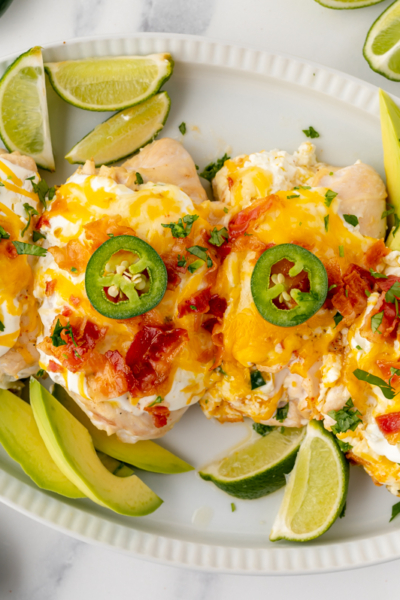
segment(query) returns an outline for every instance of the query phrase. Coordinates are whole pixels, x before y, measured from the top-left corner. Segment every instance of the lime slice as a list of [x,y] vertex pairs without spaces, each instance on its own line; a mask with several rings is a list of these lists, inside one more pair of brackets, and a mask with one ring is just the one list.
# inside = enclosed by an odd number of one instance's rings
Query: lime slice
[[255,499],[269,494],[284,486],[286,482],[285,475],[292,470],[298,450],[305,433],[305,428],[290,428],[280,427],[273,430],[270,434],[240,448],[220,461],[213,463],[198,473],[203,479],[211,481],[218,487],[229,494],[238,498],[247,499]]
[[369,31],[364,45],[363,54],[372,69],[391,80],[400,81],[400,1],[397,0],[384,11],[373,24]]
[[86,110],[97,111],[110,111],[121,110],[135,105],[149,98],[156,93],[172,74],[173,68],[173,61],[170,55],[165,53],[145,56],[125,56],[98,58],[54,63],[46,63],[45,68],[54,89],[64,100],[75,106]]
[[99,125],[70,150],[65,157],[70,163],[85,163],[86,160],[93,159],[97,166],[113,163],[129,156],[154,139],[163,127],[168,115],[170,107],[170,100],[167,92],[161,92],[142,103],[136,106],[123,110]]
[[315,0],[320,4],[325,7],[335,9],[353,9],[365,7],[377,4],[384,1],[382,0]]
[[10,66],[4,74],[0,81],[0,135],[6,147],[10,152],[17,151],[33,158],[39,167],[49,170],[54,172],[55,166],[51,143],[42,55],[40,47],[35,47],[18,57]]
[[324,429],[322,422],[313,420],[307,427],[307,434],[298,453],[295,466],[290,476],[279,512],[275,520],[270,537],[271,541],[286,539],[292,541],[306,541],[316,538],[329,529],[341,512],[345,504],[348,486],[349,472],[349,466],[333,435]]

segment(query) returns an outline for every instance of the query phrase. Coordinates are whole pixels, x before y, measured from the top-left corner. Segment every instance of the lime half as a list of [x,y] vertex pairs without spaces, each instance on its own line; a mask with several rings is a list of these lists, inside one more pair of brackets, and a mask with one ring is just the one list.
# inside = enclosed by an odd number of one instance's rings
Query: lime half
[[313,420],[307,427],[307,433],[296,459],[295,466],[290,476],[279,512],[275,520],[270,537],[271,541],[286,539],[292,541],[306,541],[316,538],[328,530],[340,514],[346,501],[349,475],[349,466],[333,435],[324,429],[322,422]]
[[42,55],[40,47],[35,47],[18,57],[10,66],[4,74],[0,81],[0,133],[2,140],[9,151],[18,151],[33,158],[38,166],[54,172],[55,166],[51,143]]
[[364,45],[363,54],[372,69],[391,80],[400,81],[400,0],[397,0],[384,11],[373,24],[369,31]]
[[377,4],[384,1],[382,0],[315,0],[320,4],[325,7],[335,9],[353,9],[365,7]]
[[70,150],[65,157],[70,163],[85,163],[86,160],[93,159],[97,166],[113,163],[129,156],[154,139],[163,127],[168,115],[170,107],[170,100],[167,92],[161,92],[139,105],[123,110],[99,125]]
[[109,57],[51,63],[46,63],[45,68],[54,89],[65,101],[79,108],[95,111],[112,111],[121,110],[135,105],[147,99],[156,93],[171,75],[173,70],[173,62],[170,54],[154,54],[146,56],[127,56]]
[[280,427],[273,430],[270,434],[240,448],[220,461],[213,463],[198,473],[203,479],[211,481],[222,490],[235,497],[245,499],[255,499],[269,494],[284,486],[286,482],[285,475],[292,470],[298,450],[305,433],[305,428],[290,428]]

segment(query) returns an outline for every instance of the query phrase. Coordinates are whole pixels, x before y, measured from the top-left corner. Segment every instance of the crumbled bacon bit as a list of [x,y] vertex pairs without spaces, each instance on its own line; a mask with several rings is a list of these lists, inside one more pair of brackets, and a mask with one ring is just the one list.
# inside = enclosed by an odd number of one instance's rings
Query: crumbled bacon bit
[[150,407],[146,407],[144,410],[148,412],[152,416],[154,424],[156,428],[161,428],[167,425],[170,412],[168,407],[159,405],[157,405]]
[[57,282],[56,278],[46,282],[45,290],[45,294],[47,297],[51,296],[54,292]]
[[52,360],[50,360],[47,368],[50,372],[54,372],[54,373],[58,372],[62,372],[63,368],[63,367],[54,361]]
[[367,302],[366,290],[372,293],[374,286],[374,280],[369,272],[355,264],[351,264],[346,272],[343,276],[341,284],[333,290],[332,304],[343,316],[345,325],[351,325],[354,321],[366,308]]
[[83,273],[85,270],[90,257],[90,252],[83,243],[78,240],[70,240],[64,247],[53,246],[47,250],[52,254],[55,261],[60,268],[70,272],[72,268],[76,268],[78,273]]
[[81,299],[73,295],[71,295],[69,299],[70,303],[75,307],[79,305],[81,301]]
[[251,221],[258,219],[263,214],[269,210],[278,197],[274,195],[271,195],[258,200],[235,215],[230,222],[228,227],[229,231],[229,242],[233,242],[237,238],[245,233]]
[[368,269],[375,269],[383,258],[388,255],[390,251],[385,245],[383,239],[380,239],[371,246],[367,251],[364,258],[365,263]]
[[109,233],[115,236],[126,235],[135,236],[136,234],[135,230],[130,227],[126,226],[120,224],[121,220],[121,216],[113,216],[111,217],[105,216],[84,226],[86,239],[92,242],[92,250],[95,250],[106,241],[110,239]]
[[211,295],[210,288],[205,288],[205,289],[180,303],[178,306],[178,318],[182,318],[184,316],[188,314],[200,314],[209,312]]
[[71,308],[67,306],[64,306],[62,313],[62,314],[64,317],[68,317],[72,315],[73,312]]
[[214,315],[219,318],[222,318],[227,308],[227,303],[226,299],[222,297],[217,294],[211,296],[209,303],[209,313]]

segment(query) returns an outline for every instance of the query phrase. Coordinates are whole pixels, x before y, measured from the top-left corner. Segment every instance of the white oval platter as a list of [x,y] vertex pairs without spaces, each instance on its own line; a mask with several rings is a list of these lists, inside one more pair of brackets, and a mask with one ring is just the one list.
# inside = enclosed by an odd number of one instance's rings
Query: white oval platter
[[[359,159],[372,165],[383,175],[377,88],[347,75],[294,58],[183,35],[161,34],[136,34],[132,37],[94,38],[69,41],[43,48],[45,61],[57,61],[95,56],[171,52],[175,61],[175,72],[165,87],[171,95],[172,109],[163,134],[181,140],[201,168],[227,151],[233,155],[277,148],[293,151],[306,139],[302,131],[312,125],[321,135],[316,141],[320,159],[333,164],[348,165]],[[31,517],[79,539],[108,546],[135,556],[172,565],[221,572],[256,574],[297,574],[359,567],[400,557],[400,519],[389,524],[390,510],[396,499],[382,488],[376,488],[360,468],[352,468],[346,516],[334,524],[329,532],[314,542],[298,545],[285,542],[269,543],[268,536],[284,490],[255,501],[240,501],[226,495],[193,472],[181,475],[167,476],[145,473],[139,475],[165,500],[160,509],[148,517],[136,519],[119,516],[87,500],[71,501],[38,489],[0,448],[0,500]],[[207,421],[198,407],[193,407],[161,443],[199,468],[247,436],[249,424],[224,425]],[[79,110],[63,102],[48,85],[48,95],[52,135],[57,167],[56,174],[44,175],[48,183],[62,183],[74,169],[62,158],[74,144],[108,115]],[[203,509],[209,523],[192,518],[197,509]],[[1,73],[16,56],[8,56],[0,62]],[[182,121],[186,122],[188,132],[183,138],[177,128]],[[231,513],[231,501],[238,509]]]

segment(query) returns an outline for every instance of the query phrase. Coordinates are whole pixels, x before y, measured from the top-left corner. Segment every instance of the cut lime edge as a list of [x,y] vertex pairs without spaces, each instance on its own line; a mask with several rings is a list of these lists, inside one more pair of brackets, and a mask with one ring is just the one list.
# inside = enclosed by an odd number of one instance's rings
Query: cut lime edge
[[307,427],[307,433],[297,456],[300,457],[300,452],[305,449],[307,443],[316,437],[324,438],[328,440],[333,450],[339,466],[339,471],[341,475],[340,480],[342,487],[341,494],[337,496],[341,499],[332,511],[327,520],[320,528],[308,534],[294,534],[291,530],[287,528],[285,521],[286,513],[290,498],[294,485],[296,468],[296,464],[291,472],[280,508],[273,525],[269,539],[273,542],[283,540],[298,542],[306,542],[315,539],[324,533],[329,530],[341,513],[346,502],[349,479],[349,464],[340,448],[334,435],[325,430],[321,421],[311,420]]
[[361,0],[357,2],[350,3],[343,0],[314,0],[319,4],[327,8],[337,10],[352,10],[366,7],[375,5],[384,1],[385,0]]
[[[45,146],[48,145],[47,152],[49,155],[46,160],[46,162],[41,162],[40,155],[27,154],[12,144],[2,126],[2,121],[0,117],[0,137],[6,149],[10,152],[17,151],[31,157],[36,163],[37,167],[51,172],[55,172],[55,165],[51,142],[47,103],[46,92],[44,98],[45,102],[42,106],[45,112],[43,121],[47,130],[45,132]],[[0,105],[2,100],[2,89],[5,89],[5,83],[16,66],[27,57],[31,57],[40,52],[40,63],[43,69],[43,64],[40,46],[35,46],[19,56],[12,62],[3,74],[0,80]],[[45,90],[45,81],[43,81],[44,87]],[[44,77],[44,69],[43,71],[43,79]]]
[[[56,82],[55,71],[53,65],[57,65],[60,63],[45,63],[44,69],[47,74],[52,87],[57,94],[66,102],[78,108],[94,112],[100,112],[121,111],[125,109],[130,108],[147,100],[156,94],[172,75],[174,67],[174,59],[167,53],[158,55],[165,57],[168,63],[165,74],[155,80],[154,87],[148,92],[139,97],[130,103],[110,105],[104,106],[100,108],[90,104],[79,102],[71,95],[66,93]],[[116,59],[122,57],[100,57],[104,59]],[[64,61],[67,62],[80,62],[78,61]],[[99,60],[98,57],[92,60]]]
[[278,465],[294,452],[305,436],[306,428],[302,428],[297,438],[293,441],[292,445],[288,447],[286,452],[279,457],[275,462],[268,463],[265,467],[237,478],[229,478],[219,475],[218,470],[223,461],[230,457],[231,455],[248,447],[259,441],[259,439],[253,439],[249,442],[245,442],[242,446],[236,447],[228,454],[219,460],[214,461],[199,471],[199,474],[201,478],[207,481],[217,481],[223,483],[238,483],[245,480],[256,477],[258,475],[263,473],[268,470],[272,469]]
[[[398,8],[400,13],[400,8],[398,4],[397,0],[396,0],[386,8],[378,17],[372,24],[367,34],[363,48],[363,55],[372,70],[377,73],[392,81],[400,81],[400,73],[396,73],[388,68],[387,70],[382,70],[381,65],[374,64],[373,59],[376,55],[371,51],[372,44],[376,36],[372,37],[371,35],[374,29],[378,24],[381,19],[384,19],[389,15],[385,14],[389,12]],[[389,53],[385,53],[383,56]]]
[[[105,165],[110,165],[128,158],[140,151],[140,149],[152,142],[163,129],[169,114],[171,105],[171,101],[168,94],[165,90],[161,92],[158,92],[149,98],[148,98],[143,102],[146,102],[152,98],[163,95],[166,99],[166,110],[160,125],[144,143],[142,143],[133,150],[126,154],[117,157],[107,161],[95,162],[96,168]],[[108,121],[116,117],[121,111],[115,115],[113,115],[107,119],[102,123],[98,125],[79,141],[64,157],[70,164],[84,164],[88,158],[74,158],[74,154],[77,155],[79,148],[86,139],[96,130],[97,130]],[[133,108],[131,105],[126,110]]]

